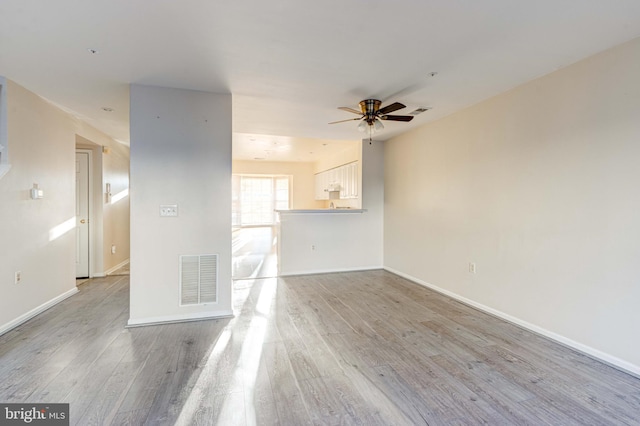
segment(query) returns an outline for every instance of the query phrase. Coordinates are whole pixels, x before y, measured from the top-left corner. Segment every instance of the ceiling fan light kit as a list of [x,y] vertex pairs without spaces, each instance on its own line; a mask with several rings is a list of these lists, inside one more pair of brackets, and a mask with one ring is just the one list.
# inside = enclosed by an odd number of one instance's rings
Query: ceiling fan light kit
[[381,108],[381,101],[376,99],[365,99],[359,103],[361,112],[349,107],[339,107],[338,109],[359,115],[359,118],[336,121],[328,124],[332,124],[349,121],[359,120],[360,122],[357,127],[359,131],[363,132],[368,131],[370,143],[371,141],[371,135],[377,131],[384,130],[383,120],[407,122],[411,121],[414,117],[410,115],[389,115],[389,113],[405,108],[406,105],[396,102]]

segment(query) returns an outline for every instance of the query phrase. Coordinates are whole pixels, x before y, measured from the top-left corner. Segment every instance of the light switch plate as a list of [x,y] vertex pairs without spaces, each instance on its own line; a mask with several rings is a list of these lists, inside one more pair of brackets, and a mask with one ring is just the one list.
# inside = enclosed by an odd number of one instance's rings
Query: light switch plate
[[177,217],[178,215],[178,206],[177,204],[174,204],[170,205],[160,205],[160,216],[163,217]]

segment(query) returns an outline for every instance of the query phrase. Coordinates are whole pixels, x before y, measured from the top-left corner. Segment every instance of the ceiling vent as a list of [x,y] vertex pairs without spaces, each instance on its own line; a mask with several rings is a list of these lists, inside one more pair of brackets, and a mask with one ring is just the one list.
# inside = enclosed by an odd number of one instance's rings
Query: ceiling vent
[[217,303],[218,256],[217,254],[210,254],[208,255],[184,255],[180,256],[180,305],[200,305],[212,303]]
[[433,109],[430,107],[420,107],[412,111],[408,114],[413,115],[418,115],[422,113],[431,109]]

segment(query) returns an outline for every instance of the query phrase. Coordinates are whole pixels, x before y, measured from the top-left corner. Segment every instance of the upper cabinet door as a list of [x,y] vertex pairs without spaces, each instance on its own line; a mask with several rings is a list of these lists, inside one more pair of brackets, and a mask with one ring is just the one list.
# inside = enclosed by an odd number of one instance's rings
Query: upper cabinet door
[[338,184],[340,188],[340,199],[349,199],[358,198],[359,181],[358,166],[358,161],[315,174],[315,200],[329,200],[329,194],[328,189],[333,187]]
[[358,164],[359,163],[355,162],[351,164],[350,165],[350,173],[351,177],[350,186],[351,198],[358,198],[359,194],[358,195],[359,189],[359,179]]
[[315,200],[323,200],[328,199],[328,194],[325,190],[327,187],[328,176],[326,172],[322,172],[315,175]]

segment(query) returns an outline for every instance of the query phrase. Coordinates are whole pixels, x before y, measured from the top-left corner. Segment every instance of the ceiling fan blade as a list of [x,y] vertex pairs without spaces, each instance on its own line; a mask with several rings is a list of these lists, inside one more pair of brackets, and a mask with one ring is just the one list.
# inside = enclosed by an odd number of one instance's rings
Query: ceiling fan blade
[[415,116],[405,115],[385,115],[378,117],[383,120],[394,121],[398,121],[407,122],[411,121],[414,117]]
[[362,115],[362,111],[359,111],[349,107],[338,107],[338,109],[349,112],[360,115]]
[[382,108],[377,112],[382,115],[383,115],[402,109],[406,107],[404,104],[397,102],[393,102],[395,103],[386,106]]
[[333,124],[340,123],[344,122],[357,120],[361,120],[361,117],[357,118],[355,118],[343,120],[331,122],[327,124]]

